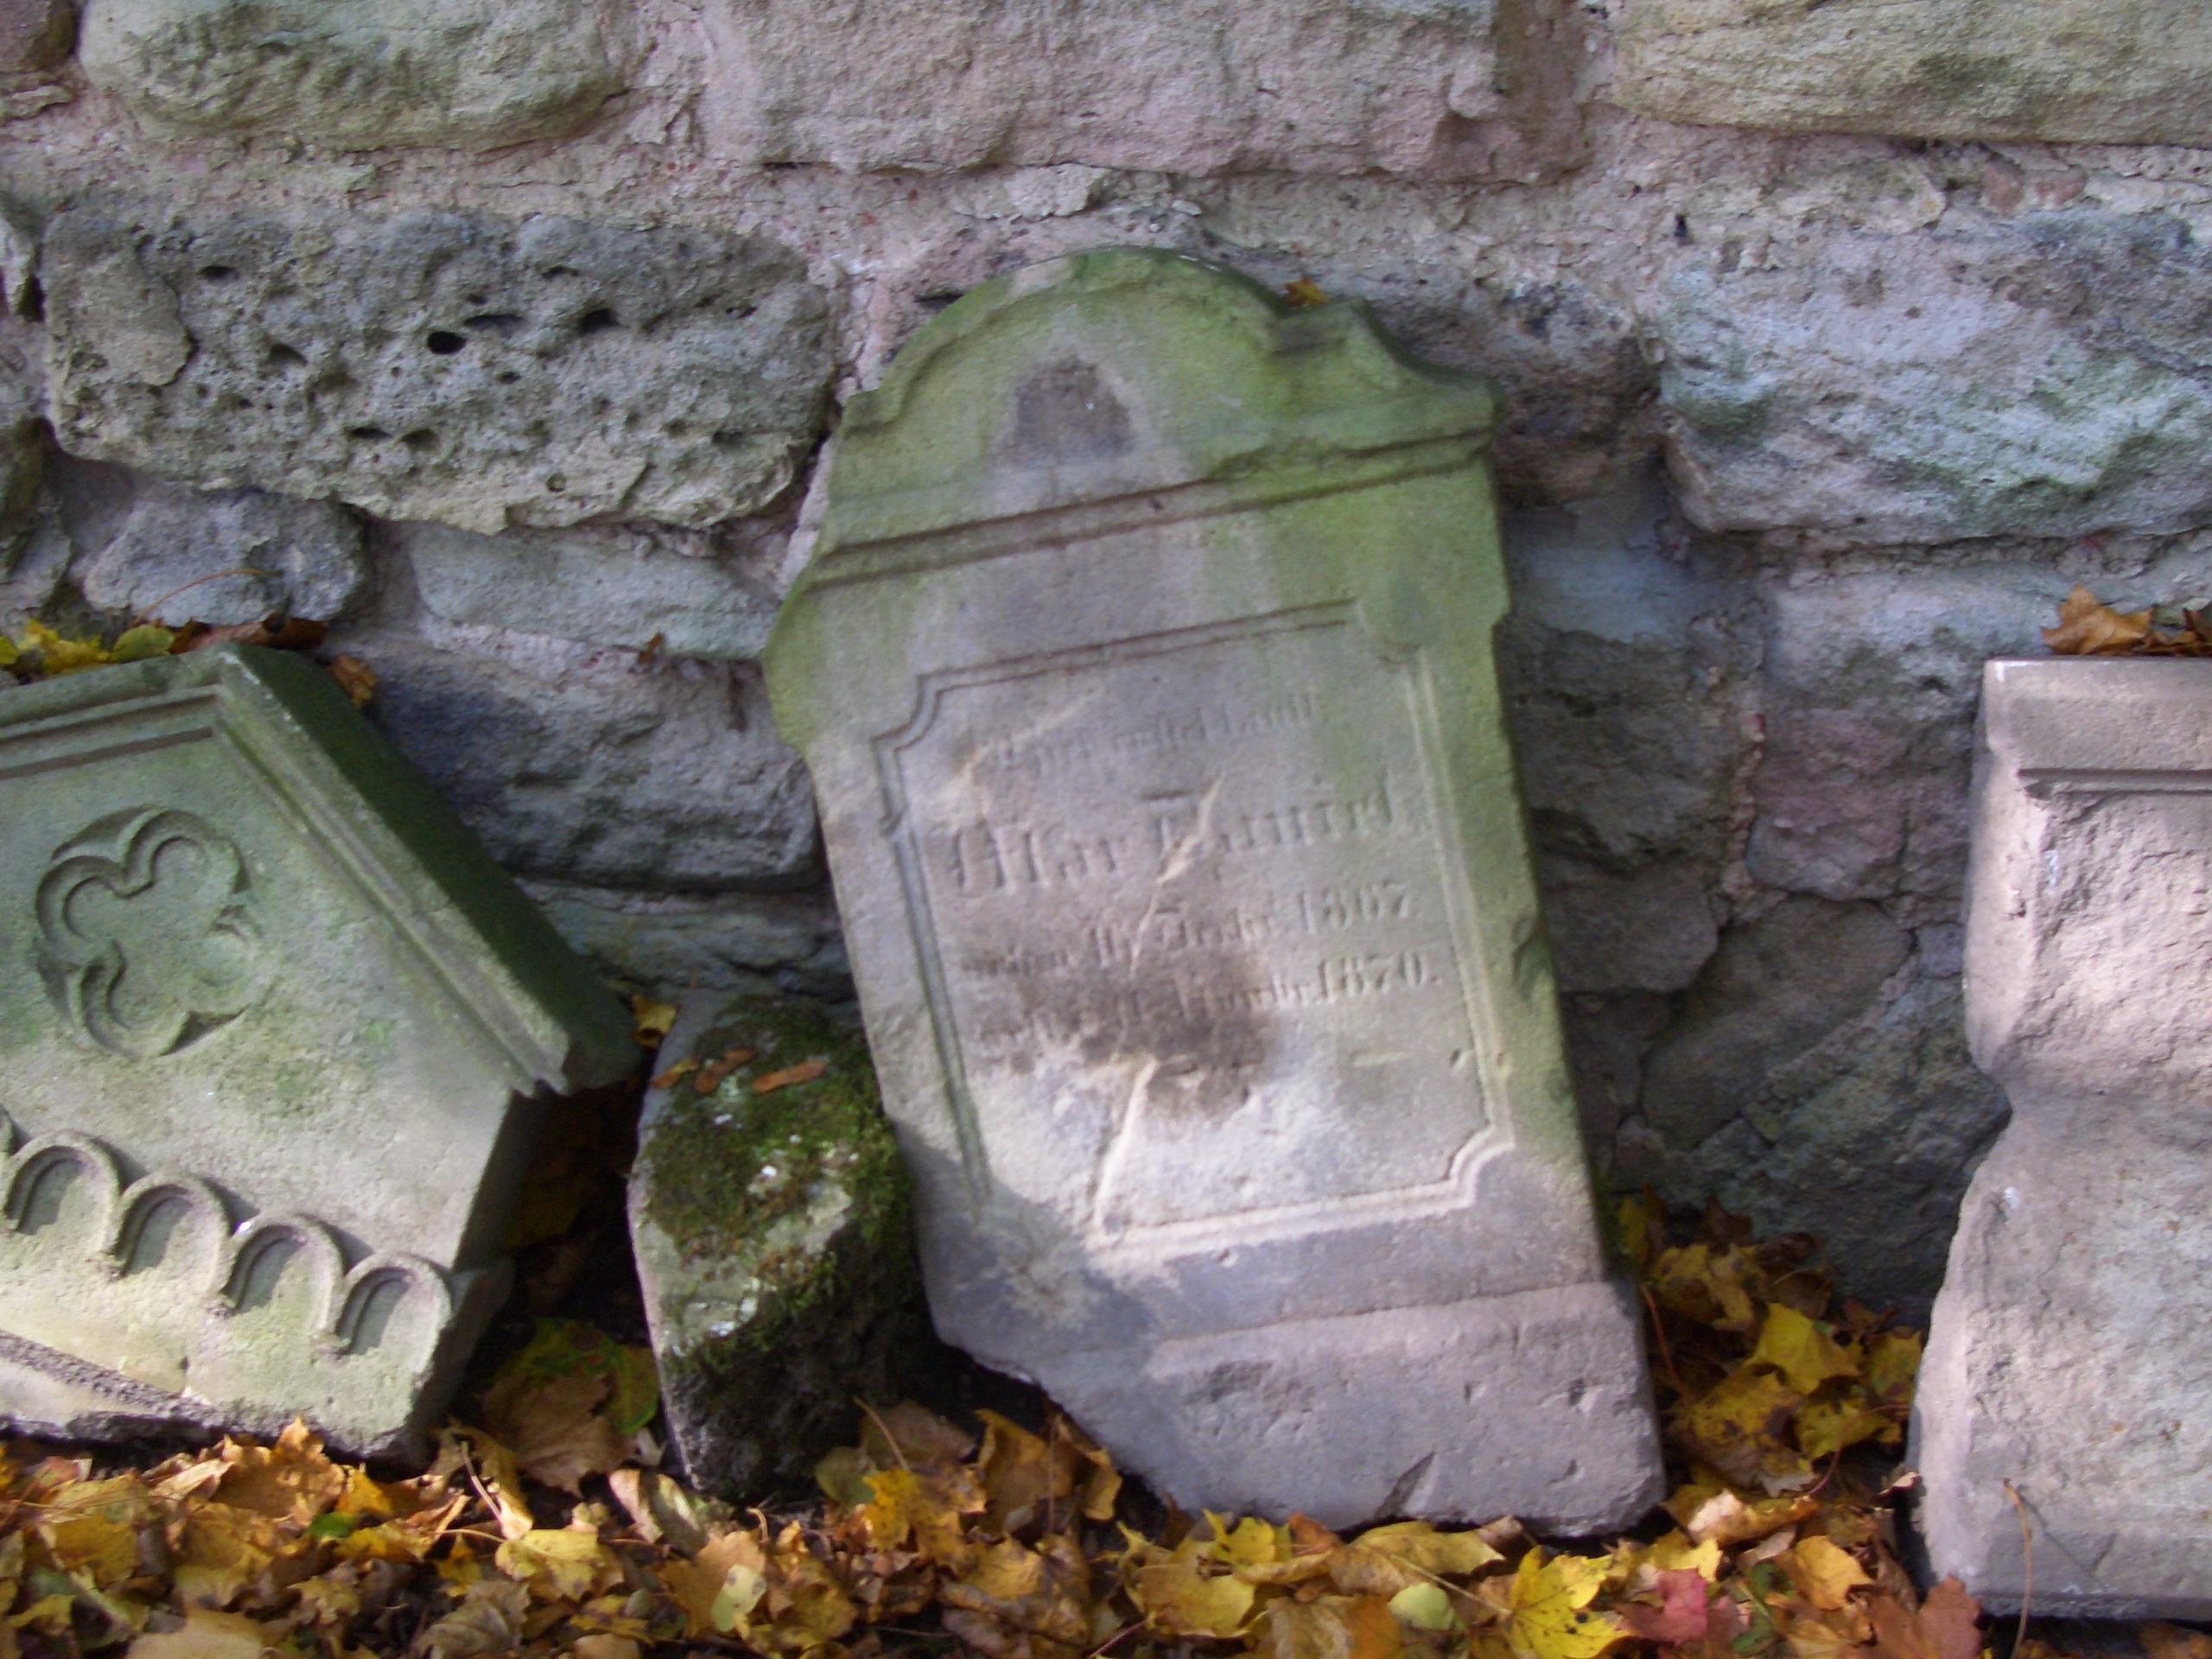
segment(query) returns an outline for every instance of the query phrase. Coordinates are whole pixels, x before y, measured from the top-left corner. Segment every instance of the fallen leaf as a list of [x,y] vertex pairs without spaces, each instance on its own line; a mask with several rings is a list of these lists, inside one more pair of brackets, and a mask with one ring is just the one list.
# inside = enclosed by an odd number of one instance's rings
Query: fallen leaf
[[811,1058],[753,1079],[752,1088],[758,1093],[766,1094],[787,1087],[810,1082],[822,1077],[828,1070],[827,1062],[819,1058]]
[[533,1595],[543,1600],[580,1600],[622,1581],[622,1564],[602,1544],[595,1530],[534,1529],[500,1544],[494,1560],[502,1572],[529,1586]]
[[1917,1610],[1910,1609],[1895,1596],[1878,1592],[1868,1599],[1867,1611],[1874,1637],[1874,1659],[1979,1659],[1983,1645],[1978,1624],[1980,1605],[1955,1577],[1948,1577],[1930,1591]]
[[511,1451],[521,1472],[548,1485],[580,1495],[582,1478],[610,1472],[629,1460],[634,1451],[634,1435],[623,1433],[598,1410],[611,1391],[606,1376],[581,1374],[538,1382],[518,1373],[504,1377],[486,1392],[483,1402],[485,1421],[492,1433]]
[[1690,1568],[1661,1570],[1656,1573],[1655,1587],[1660,1599],[1656,1605],[1630,1602],[1617,1608],[1615,1616],[1630,1632],[1643,1639],[1669,1646],[1704,1640],[1708,1633],[1708,1602],[1712,1586],[1705,1575]]
[[1307,1604],[1282,1599],[1270,1603],[1265,1611],[1268,1648],[1275,1659],[1390,1659],[1405,1647],[1402,1629],[1389,1602],[1379,1598],[1323,1596]]
[[1286,284],[1282,292],[1285,301],[1292,308],[1303,308],[1326,304],[1330,299],[1330,296],[1309,277],[1300,277]]
[[1792,1418],[1805,1397],[1770,1372],[1745,1367],[1732,1373],[1702,1396],[1682,1402],[1675,1410],[1675,1430],[1694,1453],[1733,1483],[1778,1494],[1810,1484],[1814,1473],[1808,1462],[1787,1437]]
[[1847,1605],[1851,1591],[1873,1582],[1855,1558],[1827,1537],[1815,1535],[1799,1540],[1780,1563],[1802,1597],[1817,1609],[1833,1612]]
[[2212,1659],[2212,1637],[2200,1631],[2184,1630],[2167,1623],[2153,1622],[2139,1626],[2138,1639],[2148,1659]]
[[184,1627],[176,1630],[142,1635],[133,1640],[129,1649],[129,1659],[257,1659],[270,1644],[262,1626],[255,1618],[193,1606],[186,1610]]
[[524,1585],[503,1580],[484,1579],[467,1586],[459,1607],[425,1628],[416,1638],[414,1651],[430,1659],[476,1659],[511,1652],[521,1645],[524,1620],[529,1610],[529,1591]]
[[372,701],[378,681],[377,675],[363,662],[349,655],[340,654],[327,665],[327,671],[356,709],[364,708]]
[[656,1047],[665,1039],[672,1027],[677,1014],[676,1006],[641,995],[632,996],[633,1033],[636,1040],[641,1046]]
[[1821,1325],[1794,1308],[1778,1302],[1769,1305],[1760,1336],[1748,1363],[1772,1366],[1797,1394],[1810,1396],[1831,1378],[1854,1376],[1859,1370],[1859,1358],[1838,1344]]
[[1255,1586],[1238,1576],[1208,1576],[1195,1560],[1162,1561],[1138,1568],[1130,1591],[1150,1626],[1162,1635],[1232,1637],[1237,1634],[1252,1611],[1256,1592]]
[[2152,632],[2152,613],[2149,610],[2122,614],[2101,603],[2085,586],[2076,586],[2061,607],[2058,626],[2043,630],[2044,643],[2055,654],[2128,654],[2146,640]]
[[1511,1612],[1503,1634],[1513,1652],[1528,1659],[1593,1659],[1623,1633],[1623,1627],[1607,1615],[1589,1609],[1604,1580],[1608,1563],[1603,1559],[1563,1555],[1548,1558],[1541,1549],[1531,1549],[1522,1560],[1512,1582]]

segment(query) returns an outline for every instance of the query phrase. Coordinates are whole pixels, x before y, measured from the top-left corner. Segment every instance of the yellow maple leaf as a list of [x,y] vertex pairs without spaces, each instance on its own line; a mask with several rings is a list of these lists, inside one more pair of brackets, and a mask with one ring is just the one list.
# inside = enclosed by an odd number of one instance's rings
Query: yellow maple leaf
[[1591,1611],[1590,1605],[1602,1586],[1610,1564],[1605,1557],[1548,1556],[1541,1548],[1531,1548],[1522,1558],[1513,1580],[1510,1614],[1504,1629],[1505,1643],[1522,1659],[1593,1659],[1626,1632],[1607,1614]]
[[1404,1522],[1372,1529],[1356,1538],[1354,1546],[1379,1552],[1403,1562],[1422,1573],[1444,1576],[1465,1576],[1503,1559],[1500,1553],[1473,1529],[1446,1533],[1425,1522]]
[[1234,1522],[1211,1511],[1205,1512],[1212,1533],[1206,1552],[1213,1559],[1234,1567],[1265,1566],[1288,1560],[1292,1553],[1287,1529],[1276,1527],[1255,1516]]
[[1816,1535],[1801,1539],[1780,1558],[1780,1564],[1801,1594],[1816,1609],[1832,1613],[1847,1606],[1851,1590],[1873,1582],[1857,1560],[1827,1537]]
[[565,1529],[536,1529],[499,1544],[494,1563],[508,1576],[528,1585],[537,1599],[579,1601],[621,1580],[622,1565],[602,1544],[595,1530]]
[[1696,1571],[1709,1580],[1718,1580],[1722,1554],[1720,1544],[1713,1541],[1695,1541],[1686,1533],[1679,1529],[1668,1533],[1650,1546],[1645,1558],[1656,1571],[1684,1570]]
[[1814,1402],[1799,1409],[1794,1425],[1796,1441],[1808,1457],[1818,1461],[1847,1446],[1868,1440],[1893,1441],[1902,1435],[1901,1427],[1891,1414],[1848,1397],[1842,1400]]
[[1915,1332],[1890,1332],[1876,1337],[1869,1343],[1865,1367],[1866,1387],[1886,1405],[1901,1406],[1909,1403],[1923,1354],[1923,1337]]
[[1779,1494],[1810,1483],[1813,1470],[1802,1454],[1785,1439],[1795,1410],[1803,1403],[1803,1396],[1770,1372],[1745,1366],[1729,1375],[1704,1395],[1684,1402],[1675,1413],[1675,1431],[1697,1455],[1732,1482]]
[[1252,1612],[1256,1586],[1237,1576],[1209,1577],[1202,1573],[1196,1560],[1172,1560],[1138,1568],[1128,1588],[1152,1627],[1164,1635],[1235,1637]]
[[1831,1378],[1858,1376],[1860,1357],[1835,1342],[1821,1325],[1795,1308],[1777,1301],[1769,1305],[1758,1340],[1748,1363],[1772,1366],[1797,1393],[1809,1396]]
[[60,1568],[81,1574],[104,1590],[137,1573],[141,1530],[160,1521],[148,1489],[140,1476],[130,1472],[105,1480],[73,1483],[62,1488],[46,1505],[35,1529]]

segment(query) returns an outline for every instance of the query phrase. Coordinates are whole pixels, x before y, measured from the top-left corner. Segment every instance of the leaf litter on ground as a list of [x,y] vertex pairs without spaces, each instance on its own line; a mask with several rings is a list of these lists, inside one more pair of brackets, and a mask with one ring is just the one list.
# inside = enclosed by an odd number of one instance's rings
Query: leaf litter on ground
[[[767,1659],[865,1659],[898,1650],[1006,1659],[1980,1659],[1989,1651],[1974,1599],[1950,1580],[1923,1596],[1898,1561],[1891,1471],[1909,1410],[1920,1338],[1834,1293],[1810,1239],[1754,1240],[1746,1225],[1713,1209],[1693,1237],[1672,1243],[1659,1205],[1643,1197],[1620,1205],[1619,1245],[1638,1274],[1672,1461],[1682,1477],[1660,1516],[1630,1538],[1548,1547],[1510,1517],[1466,1529],[1398,1520],[1343,1535],[1308,1518],[1181,1513],[1133,1499],[1107,1453],[1059,1414],[1036,1431],[985,1410],[973,1433],[911,1402],[861,1408],[857,1440],[821,1459],[812,1502],[741,1512],[664,1473],[647,1427],[658,1402],[648,1356],[575,1321],[544,1319],[480,1396],[480,1423],[449,1425],[426,1472],[391,1482],[333,1458],[302,1423],[266,1446],[235,1438],[140,1469],[97,1467],[92,1456],[18,1442],[0,1460],[0,1659],[489,1658],[641,1659],[651,1651],[753,1652]],[[2167,1624],[2142,1629],[2148,1659],[2212,1659],[2212,1639]],[[2061,1659],[2037,1640],[2018,1659]]]

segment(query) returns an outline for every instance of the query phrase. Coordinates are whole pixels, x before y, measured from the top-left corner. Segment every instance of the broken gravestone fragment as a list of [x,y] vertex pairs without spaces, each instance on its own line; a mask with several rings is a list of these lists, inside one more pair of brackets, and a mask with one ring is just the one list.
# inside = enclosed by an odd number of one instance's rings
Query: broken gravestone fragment
[[401,146],[439,146],[480,150],[568,135],[587,124],[625,86],[627,49],[600,0],[257,0],[251,5],[200,0],[92,0],[85,20],[79,59],[94,86],[121,99],[141,124],[157,135],[285,135],[331,149],[373,150]]
[[885,1103],[917,1179],[924,1270],[938,1330],[988,1364],[1037,1382],[1128,1465],[1185,1508],[1308,1513],[1334,1526],[1379,1515],[1523,1518],[1567,1532],[1593,1532],[1643,1513],[1660,1472],[1635,1314],[1599,1244],[1491,652],[1506,594],[1484,454],[1497,407],[1489,382],[1408,362],[1352,304],[1289,309],[1242,278],[1177,255],[1112,250],[1033,267],[984,284],[932,321],[848,413],[816,558],[779,619],[766,659],[779,727],[810,761]]
[[0,774],[9,780],[0,867],[9,919],[0,940],[0,1414],[26,1431],[102,1439],[182,1424],[274,1433],[296,1414],[353,1453],[405,1454],[435,1414],[509,1276],[499,1248],[538,1122],[555,1096],[620,1078],[637,1055],[621,1011],[423,783],[315,666],[286,653],[233,647],[89,672],[0,693]]
[[857,1400],[894,1400],[903,1368],[927,1341],[913,1249],[912,1185],[880,1105],[873,1068],[859,1034],[836,1027],[819,1006],[795,999],[705,995],[688,1001],[660,1052],[662,1069],[645,1102],[629,1198],[632,1238],[669,1419],[687,1473],[696,1486],[739,1498],[807,1482],[817,1459],[852,1434]]
[[2202,1200],[2211,1138],[2203,1098],[2212,1065],[2212,1005],[2203,915],[2212,891],[2212,664],[2176,660],[2074,658],[1990,662],[1984,675],[1964,966],[1968,1033],[1976,1061],[2005,1087],[2013,1116],[1969,1185],[1932,1323],[1908,1457],[1925,1478],[1919,1520],[1934,1572],[1958,1575],[1986,1606],[2082,1617],[2212,1618],[2212,1529],[2202,1490],[2212,1449],[2205,1378],[2212,1368],[2212,1235]]

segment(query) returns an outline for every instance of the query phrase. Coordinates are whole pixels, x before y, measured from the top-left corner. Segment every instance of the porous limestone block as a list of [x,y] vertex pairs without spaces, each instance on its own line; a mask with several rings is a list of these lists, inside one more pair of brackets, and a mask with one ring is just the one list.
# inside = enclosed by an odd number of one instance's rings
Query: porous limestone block
[[2212,664],[2183,660],[2072,658],[1991,661],[1985,672],[1966,944],[1966,1011],[1975,1060],[2005,1087],[2013,1119],[1970,1184],[1931,1328],[1908,1455],[1925,1479],[1918,1520],[1935,1572],[1957,1574],[1988,1607],[2017,1607],[2031,1586],[2023,1518],[2032,1537],[2032,1606],[2040,1612],[2089,1617],[2212,1618],[2212,1522],[2201,1489],[2212,1450],[2212,1236],[2201,1199],[2212,1147],[2204,1086],[2212,1071],[2212,991],[2202,918],[2212,902]]
[[2212,143],[2212,14],[2194,0],[1630,0],[1618,26],[1613,101],[1632,110],[1687,124],[1936,138],[2202,146]]
[[232,647],[79,674],[0,693],[0,777],[7,779],[0,941],[0,1414],[28,1431],[97,1437],[188,1423],[272,1433],[297,1414],[358,1454],[404,1454],[435,1415],[507,1278],[499,1244],[538,1122],[555,1096],[625,1076],[637,1055],[621,1011],[426,786],[313,664],[289,654]]
[[76,32],[77,10],[72,0],[0,0],[0,73],[35,72],[48,69],[67,56]]
[[1271,171],[1357,175],[1377,171],[1438,179],[1545,179],[1577,164],[1584,154],[1573,87],[1581,50],[1572,6],[1557,0],[1396,0],[1350,5],[1336,0],[918,0],[891,7],[842,0],[716,0],[703,10],[716,66],[696,106],[707,144],[751,163],[826,163],[843,168],[950,171],[975,167],[1075,164],[1194,174]]
[[852,1437],[861,1402],[889,1402],[926,1337],[912,1236],[912,1185],[883,1113],[865,1043],[804,1000],[708,994],[688,1000],[658,1058],[665,1084],[647,1093],[628,1200],[632,1235],[669,1421],[688,1478],[702,1487],[739,1501],[807,1484],[818,1458]]
[[143,126],[159,135],[283,135],[342,151],[426,145],[480,150],[569,134],[587,124],[625,86],[629,47],[602,0],[92,0],[84,20],[79,58],[93,85],[120,98]]
[[831,370],[823,291],[807,280],[800,257],[768,237],[686,226],[632,230],[543,215],[522,220],[425,209],[383,218],[346,209],[197,213],[103,197],[54,216],[42,247],[51,418],[62,448],[213,490],[249,486],[492,534],[512,524],[560,527],[608,514],[700,526],[754,511],[785,492],[822,426]]
[[1491,646],[1507,599],[1484,454],[1497,406],[1488,382],[1412,363],[1351,303],[1292,310],[1229,272],[1163,252],[1111,251],[1055,261],[987,283],[935,319],[848,412],[815,558],[779,619],[766,658],[779,727],[809,759],[884,1100],[918,1181],[923,1267],[939,1332],[992,1366],[1032,1378],[1175,1502],[1354,1522],[1374,1514],[1522,1517],[1564,1531],[1594,1531],[1640,1516],[1658,1491],[1659,1462],[1635,1318],[1609,1276],[1593,1215]]

